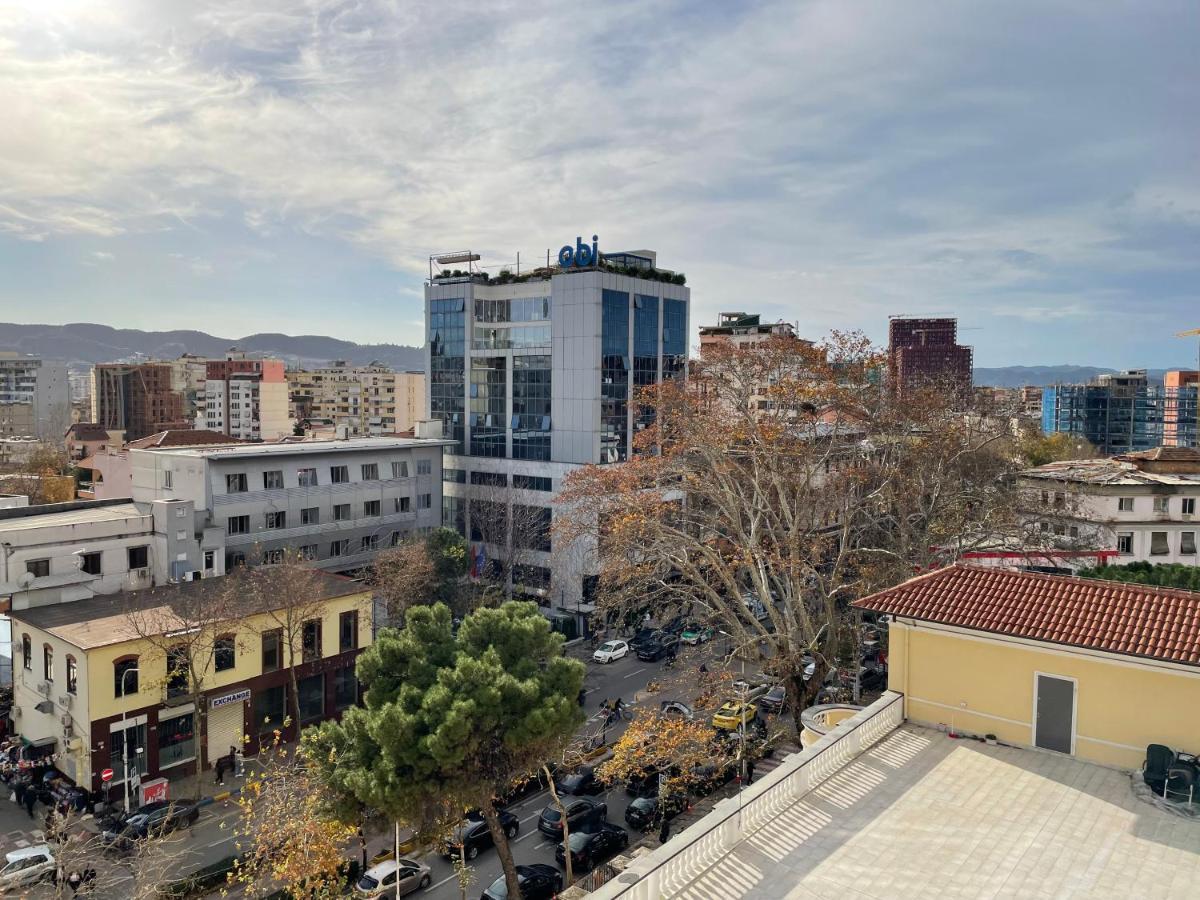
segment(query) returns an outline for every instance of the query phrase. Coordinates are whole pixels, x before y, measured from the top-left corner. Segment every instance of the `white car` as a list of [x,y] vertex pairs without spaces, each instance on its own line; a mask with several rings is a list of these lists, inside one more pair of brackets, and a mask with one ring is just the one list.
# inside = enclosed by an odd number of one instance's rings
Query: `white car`
[[629,653],[629,644],[622,640],[613,640],[605,643],[598,648],[593,655],[593,661],[603,664],[612,662],[625,656]]
[[429,866],[417,860],[402,858],[398,865],[395,859],[388,859],[367,870],[360,878],[356,886],[356,894],[361,897],[378,897],[397,893],[397,881],[399,897],[428,887],[431,881],[431,870]]
[[51,847],[43,844],[15,850],[6,854],[5,859],[6,864],[0,871],[0,893],[17,892],[21,888],[49,879],[53,876],[55,869],[55,861]]

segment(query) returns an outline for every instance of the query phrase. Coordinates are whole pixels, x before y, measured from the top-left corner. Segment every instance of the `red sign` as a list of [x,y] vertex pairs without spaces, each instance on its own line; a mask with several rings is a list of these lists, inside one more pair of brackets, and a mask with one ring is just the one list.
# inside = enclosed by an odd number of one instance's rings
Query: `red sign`
[[141,799],[141,805],[159,801],[164,801],[168,799],[168,782],[166,778],[160,778],[144,782],[140,785]]
[[102,782],[107,783],[111,781],[114,776],[114,771],[110,768],[105,768],[100,774],[100,778]]

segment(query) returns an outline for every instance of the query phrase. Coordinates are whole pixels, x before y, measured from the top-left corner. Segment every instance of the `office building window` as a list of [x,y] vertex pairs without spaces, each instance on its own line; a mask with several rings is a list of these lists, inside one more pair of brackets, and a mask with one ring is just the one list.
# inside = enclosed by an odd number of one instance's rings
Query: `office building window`
[[308,662],[317,660],[322,657],[322,622],[319,618],[305,621],[302,625],[302,647],[303,661]]
[[366,481],[374,481],[379,479],[378,470],[378,464],[374,463],[369,464],[361,464],[361,480]]
[[298,554],[301,559],[311,561],[317,559],[318,553],[318,545],[313,544],[299,546]]
[[363,507],[363,513],[364,517],[378,517],[381,513],[380,508],[381,504],[379,500],[372,500],[368,501],[365,501]]
[[1129,555],[1133,553],[1133,532],[1119,532],[1117,535],[1117,550],[1120,555]]
[[339,617],[339,652],[344,652],[358,648],[358,611],[347,611],[341,613]]
[[250,520],[248,515],[232,516],[227,519],[227,533],[231,535],[245,534],[250,532]]
[[147,568],[149,564],[149,547],[145,545],[127,548],[127,560],[129,569],[140,569]]
[[1169,497],[1153,497],[1153,511],[1156,513],[1169,513]]
[[157,726],[159,761],[159,767],[163,768],[192,760],[195,756],[194,711],[166,718],[160,717]]
[[267,512],[265,516],[265,527],[269,530],[276,530],[286,528],[286,512],[282,511],[276,512]]
[[348,467],[344,465],[340,466],[330,466],[330,479],[332,484],[345,483],[349,483]]
[[465,501],[461,498],[443,494],[442,501],[442,527],[450,528],[465,536]]
[[319,483],[317,471],[315,468],[302,468],[297,470],[298,487],[316,487]]
[[354,666],[347,666],[334,671],[334,706],[336,711],[341,711],[348,708],[356,703],[358,686]]
[[1122,497],[1118,499],[1118,510],[1124,512],[1132,512],[1134,509],[1134,497]]
[[320,520],[320,511],[318,507],[302,508],[300,512],[301,520],[301,525],[312,525],[319,524]]
[[35,560],[27,560],[25,564],[27,573],[36,577],[47,577],[50,573],[50,559],[37,559]]
[[470,484],[475,485],[501,487],[507,487],[507,475],[502,472],[495,472],[473,471],[470,475]]
[[1181,513],[1184,515],[1193,515],[1195,512],[1195,498],[1183,498],[1181,502]]
[[237,567],[245,565],[245,554],[241,551],[227,551],[225,555],[225,569],[226,573],[232,573]]
[[300,680],[298,686],[299,713],[302,724],[314,721],[324,717],[324,674],[316,674]]
[[99,551],[82,554],[81,559],[81,571],[87,574],[98,575],[102,575],[101,561],[103,556]]
[[360,540],[360,552],[370,552],[375,551],[378,547],[379,539],[379,535],[371,534],[373,535],[364,535]]
[[335,521],[345,521],[351,519],[351,504],[338,504],[333,506],[334,518]]
[[1185,531],[1180,533],[1180,555],[1196,555],[1195,531]]
[[248,481],[245,473],[239,473],[235,474],[226,474],[227,493],[240,493],[248,491]]
[[444,436],[458,443],[450,451],[461,453],[465,429],[465,298],[445,298],[429,300],[428,345],[430,349],[430,403],[431,417],[442,420]]
[[512,419],[512,459],[550,461],[551,412],[551,388],[552,384],[551,357],[547,355],[522,355],[513,358]]
[[429,493],[418,494],[417,501],[418,499],[418,509],[423,510],[430,509],[432,505],[431,500],[431,494]]
[[1168,536],[1166,532],[1156,531],[1151,533],[1151,538],[1150,555],[1165,555],[1169,554]]
[[551,477],[535,476],[513,474],[513,487],[517,489],[550,492],[553,490]]
[[[659,314],[659,297],[637,294],[634,298],[633,325],[633,397],[635,402],[645,390],[658,382],[659,338],[660,331]],[[634,432],[643,430],[655,422],[654,408],[647,404],[637,403],[634,409]]]
[[687,357],[687,303],[681,300],[664,299],[662,316],[663,332],[662,342],[663,346],[662,375],[663,379],[681,377],[685,372]]
[[[506,380],[507,362],[505,356],[495,357],[479,357],[471,359],[470,407],[471,455],[493,458],[502,458],[506,456]],[[418,475],[422,474],[422,465],[428,465],[429,460],[417,460]]]
[[628,329],[629,325],[629,293],[605,289],[602,293],[602,318],[600,382],[601,408],[600,463],[611,463],[628,459],[628,411],[630,354]]
[[283,478],[283,474],[281,470],[267,471],[263,473],[264,487],[265,490],[274,490],[283,489],[284,485]]
[[215,550],[205,550],[203,553],[203,564],[205,571],[213,571],[215,564]]
[[409,477],[408,468],[408,463],[405,461],[395,461],[391,463],[392,473],[392,479]]
[[264,673],[278,670],[282,665],[282,629],[274,629],[262,633],[261,639],[262,653],[262,669]]
[[394,499],[394,511],[398,513],[406,512],[410,512],[411,498],[409,497],[399,497]]
[[466,483],[466,471],[461,469],[447,468],[442,468],[442,481],[448,483],[457,483],[462,484]]
[[331,542],[330,547],[330,557],[341,557],[349,554],[349,539],[344,539]]
[[545,552],[551,552],[551,529],[552,513],[549,508],[513,504],[513,521],[523,523],[520,528],[514,527],[512,538],[514,545],[520,548]]

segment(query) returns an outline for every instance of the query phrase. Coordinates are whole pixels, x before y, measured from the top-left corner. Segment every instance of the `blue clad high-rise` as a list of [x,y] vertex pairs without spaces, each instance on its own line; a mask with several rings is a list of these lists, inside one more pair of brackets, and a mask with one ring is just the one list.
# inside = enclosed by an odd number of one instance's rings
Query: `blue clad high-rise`
[[[687,377],[690,292],[682,278],[658,267],[654,251],[600,254],[599,264],[587,255],[518,275],[484,277],[474,266],[468,273],[434,272],[426,287],[428,414],[444,423],[444,433],[458,444],[445,460],[444,523],[463,532],[476,555],[488,560],[506,551],[472,519],[471,504],[492,513],[498,501],[543,508],[548,521],[553,516],[553,500],[570,470],[586,464],[619,464],[633,456],[636,434],[652,422],[652,413],[635,401],[638,390],[666,378]],[[587,610],[595,569],[594,554],[558,552],[544,541],[539,548],[523,548],[514,584],[517,593],[536,597],[553,612]]]

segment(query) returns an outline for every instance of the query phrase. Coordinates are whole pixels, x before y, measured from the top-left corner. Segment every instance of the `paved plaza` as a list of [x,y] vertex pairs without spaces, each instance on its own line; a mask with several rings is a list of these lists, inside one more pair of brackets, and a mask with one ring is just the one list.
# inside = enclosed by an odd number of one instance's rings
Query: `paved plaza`
[[731,898],[787,898],[791,900],[931,898],[1194,898],[1200,895],[1200,822],[1171,814],[1134,797],[1129,774],[1058,755],[959,741],[933,730],[904,725],[744,841],[677,896],[695,900]]

